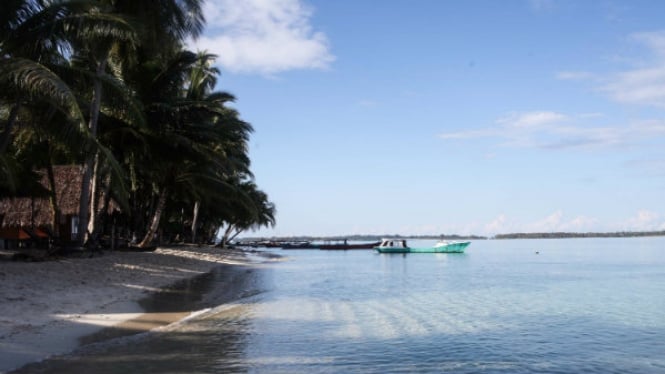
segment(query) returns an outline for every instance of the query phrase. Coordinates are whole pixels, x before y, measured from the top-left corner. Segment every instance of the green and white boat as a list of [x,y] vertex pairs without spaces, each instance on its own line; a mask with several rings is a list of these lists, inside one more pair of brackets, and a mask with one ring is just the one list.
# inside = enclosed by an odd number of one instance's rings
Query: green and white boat
[[405,239],[383,239],[379,245],[374,248],[381,253],[463,253],[466,248],[470,243],[470,241],[452,241],[454,242],[441,241],[437,242],[435,246],[426,248],[413,248],[408,246]]

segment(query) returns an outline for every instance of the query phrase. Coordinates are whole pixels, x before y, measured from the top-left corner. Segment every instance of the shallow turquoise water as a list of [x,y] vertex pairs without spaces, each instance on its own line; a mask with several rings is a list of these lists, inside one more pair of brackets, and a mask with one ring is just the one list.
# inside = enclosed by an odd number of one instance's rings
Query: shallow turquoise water
[[[415,372],[494,373],[665,373],[665,238],[628,238],[624,239],[586,239],[474,241],[464,254],[378,254],[372,251],[279,251],[289,259],[256,272],[250,296],[188,321],[172,331],[127,339],[64,360],[49,369],[82,372],[94,365],[97,372],[214,372],[265,373],[324,372],[392,373]],[[412,244],[430,245],[427,241]]]

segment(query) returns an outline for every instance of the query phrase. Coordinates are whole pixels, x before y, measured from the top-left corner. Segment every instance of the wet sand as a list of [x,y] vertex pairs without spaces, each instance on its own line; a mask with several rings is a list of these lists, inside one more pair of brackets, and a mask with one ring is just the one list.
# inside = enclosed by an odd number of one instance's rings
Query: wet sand
[[[6,372],[52,356],[68,353],[81,346],[125,335],[140,333],[164,326],[187,317],[193,312],[207,307],[211,298],[218,302],[242,297],[244,292],[242,278],[261,262],[265,260],[238,250],[226,250],[208,247],[185,246],[181,247],[159,248],[153,252],[131,252],[109,251],[92,258],[65,258],[42,262],[0,262],[0,372]],[[214,271],[216,284],[211,284],[211,276]]]

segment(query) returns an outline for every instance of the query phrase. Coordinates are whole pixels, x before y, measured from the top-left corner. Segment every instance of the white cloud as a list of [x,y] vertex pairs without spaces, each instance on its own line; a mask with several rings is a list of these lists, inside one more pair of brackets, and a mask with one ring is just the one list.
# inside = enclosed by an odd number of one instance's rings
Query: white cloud
[[[547,150],[561,150],[568,149],[587,150],[610,149],[651,146],[654,140],[665,136],[665,120],[633,121],[622,123],[606,123],[612,120],[601,113],[566,114],[553,111],[512,112],[496,120],[493,126],[439,134],[440,138],[447,140],[467,140],[483,138],[496,140],[498,146],[517,148],[535,148]],[[644,105],[665,108],[665,31],[632,34],[630,39],[648,48],[651,57],[647,59],[641,58],[639,65],[632,59],[633,67],[613,74],[602,74],[585,71],[562,71],[557,74],[557,78],[563,80],[587,80],[592,82],[598,90],[616,102]],[[530,5],[535,9],[547,7],[549,2],[533,1]]]
[[584,113],[577,115],[569,115],[548,111],[537,111],[534,112],[511,113],[498,119],[495,126],[484,128],[439,134],[440,138],[447,140],[465,140],[481,138],[495,138],[500,146],[516,148],[537,148],[547,150],[577,149],[584,150],[623,147],[642,145],[655,138],[665,136],[665,120],[649,120],[617,125],[598,125],[593,122],[607,121],[601,113]]
[[515,144],[522,143],[529,134],[537,131],[541,131],[549,126],[566,120],[567,116],[559,113],[546,111],[536,111],[532,112],[524,112],[520,113],[516,112],[511,113],[497,120],[498,126],[486,128],[439,134],[439,137],[443,139],[470,139],[486,137],[496,137],[509,139],[511,144]]
[[335,57],[331,54],[326,34],[313,30],[310,21],[313,11],[300,0],[211,0],[206,3],[204,9],[209,28],[199,40],[190,43],[190,48],[206,50],[219,56],[217,62],[224,68],[232,72],[270,74],[297,69],[327,69]]
[[497,123],[516,128],[535,128],[561,122],[568,118],[564,114],[548,111],[536,111],[534,112],[512,113],[498,120]]
[[578,216],[568,222],[566,231],[584,232],[593,231],[593,228],[598,224],[598,220],[594,218],[583,216]]
[[596,219],[584,216],[579,216],[566,220],[562,211],[558,210],[541,220],[525,225],[528,232],[584,232],[591,231],[598,222]]
[[638,122],[634,126],[634,130],[651,134],[656,134],[665,135],[665,121],[661,120],[647,120]]
[[649,47],[654,53],[658,54],[661,58],[665,56],[665,31],[657,31],[653,32],[647,32],[635,33],[631,35],[632,39],[642,43]]
[[587,146],[593,144],[610,144],[613,140],[612,131],[600,128],[585,128],[572,126],[567,124],[571,120],[570,116],[560,113],[549,111],[536,111],[532,112],[511,113],[497,120],[494,127],[439,134],[440,138],[448,140],[456,139],[495,138],[500,140],[502,146],[524,148],[558,149]]
[[665,66],[661,67],[657,67],[634,70],[621,73],[615,75],[611,82],[603,86],[601,90],[609,94],[611,98],[619,102],[635,104],[648,105],[660,107],[665,107]]
[[661,107],[665,107],[665,31],[638,33],[631,35],[632,40],[642,44],[647,47],[649,51],[654,57],[652,61],[642,63],[634,68],[611,75],[605,79],[605,83],[600,86],[601,92],[605,92],[611,98],[616,101],[623,103],[635,104]]
[[630,218],[625,222],[624,226],[626,230],[637,231],[665,230],[665,219],[662,218],[660,214],[651,211],[645,210],[639,210],[635,216]]
[[592,79],[596,77],[593,73],[580,71],[563,71],[565,72],[560,72],[556,74],[557,79],[564,80],[585,80]]
[[619,59],[622,61],[633,65],[629,68],[611,73],[596,73],[585,71],[563,71],[556,74],[556,78],[562,80],[590,81],[598,91],[604,94],[612,100],[620,103],[650,106],[665,108],[665,31],[656,31],[631,34],[628,39],[646,48],[646,56],[638,55],[631,55],[627,58]]
[[563,214],[560,210],[553,213],[539,221],[534,222],[526,225],[528,232],[551,232],[560,231],[561,221]]
[[582,232],[597,231],[598,219],[582,216],[578,216],[568,220],[560,209],[541,219],[531,222],[518,222],[510,220],[505,214],[501,214],[492,221],[484,226],[485,233],[489,235],[513,233],[569,232]]
[[506,233],[512,230],[508,228],[509,224],[507,224],[507,219],[505,215],[501,214],[492,221],[485,225],[485,233],[495,234]]

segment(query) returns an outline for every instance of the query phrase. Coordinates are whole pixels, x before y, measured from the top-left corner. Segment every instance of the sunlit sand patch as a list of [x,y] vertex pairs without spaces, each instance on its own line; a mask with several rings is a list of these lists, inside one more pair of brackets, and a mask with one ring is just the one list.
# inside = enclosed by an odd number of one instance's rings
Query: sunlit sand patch
[[[177,313],[143,314],[138,302],[150,293],[179,292],[170,289],[176,282],[209,272],[221,265],[231,265],[259,267],[266,259],[258,255],[247,255],[240,251],[227,251],[204,246],[192,247],[157,248],[154,252],[135,252],[109,251],[100,256],[88,258],[66,258],[36,263],[4,263],[0,276],[5,287],[0,289],[0,314],[4,316],[0,324],[0,345],[11,344],[12,350],[0,349],[0,372],[54,354],[64,353],[76,347],[78,338],[86,339],[97,330],[103,335],[111,331],[123,333],[147,331],[157,327],[162,329],[186,317],[188,313]],[[28,348],[40,346],[40,351],[29,356],[15,354],[24,348]],[[67,345],[61,341],[66,338]]]
[[129,270],[134,271],[141,271],[149,273],[160,274],[166,274],[170,276],[174,276],[173,272],[176,271],[180,273],[201,274],[206,272],[202,271],[195,270],[179,267],[168,267],[164,266],[160,267],[156,267],[136,265],[124,263],[117,263],[113,265],[114,270],[121,269]]
[[101,314],[63,315],[57,316],[63,319],[71,322],[94,326],[102,329],[89,335],[81,336],[78,341],[82,344],[88,344],[107,340],[123,336],[146,332],[154,330],[184,319],[191,313],[187,312],[167,312],[165,313],[123,313]]
[[106,327],[113,326],[121,322],[131,320],[140,317],[143,313],[123,313],[101,314],[56,314],[55,317],[59,319],[78,323]]
[[122,283],[121,286],[134,289],[141,290],[147,292],[162,292],[163,290],[162,288],[145,286],[139,285],[130,284]]

